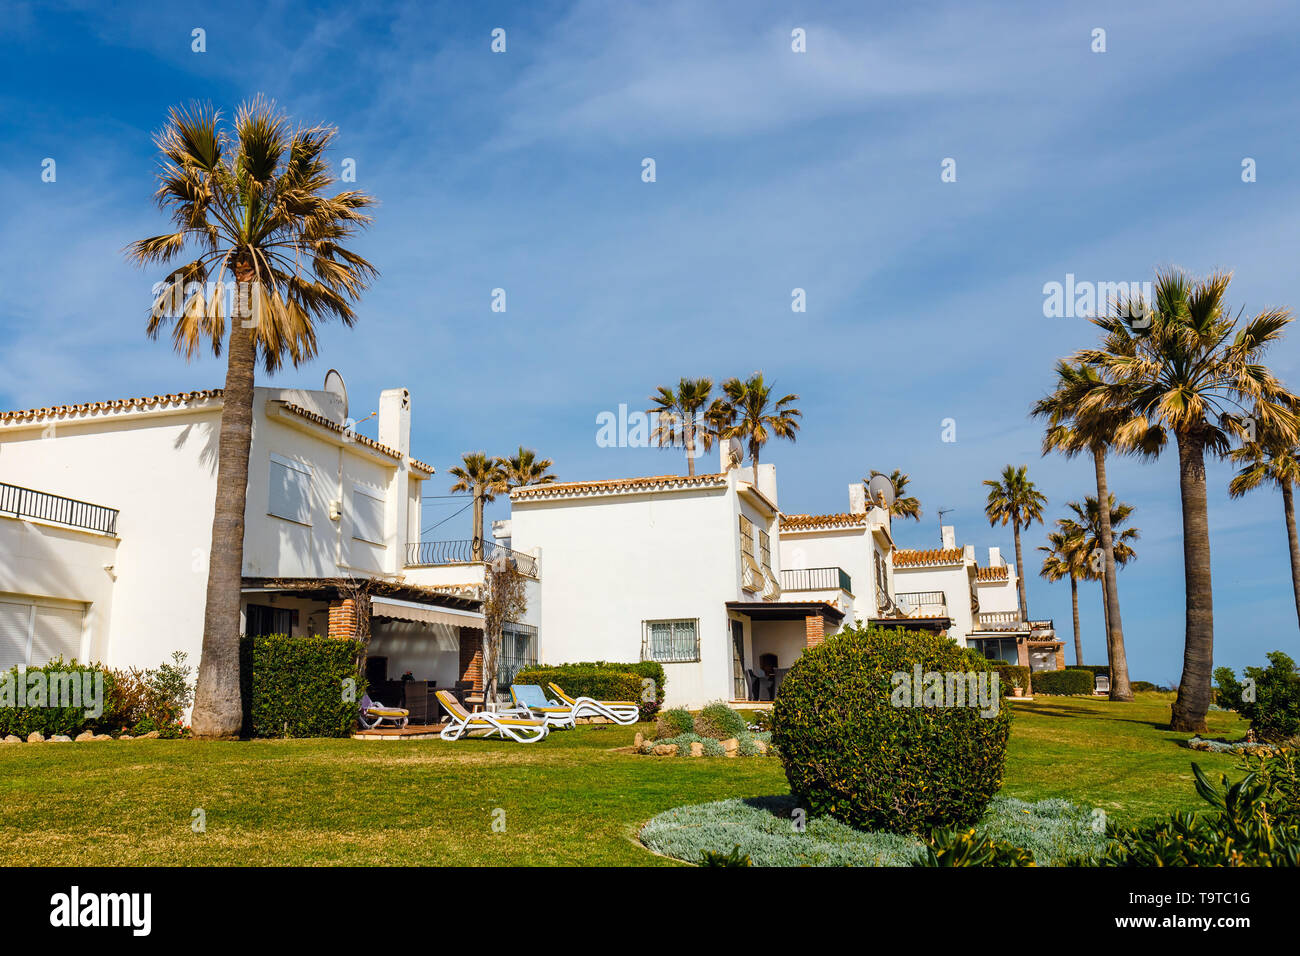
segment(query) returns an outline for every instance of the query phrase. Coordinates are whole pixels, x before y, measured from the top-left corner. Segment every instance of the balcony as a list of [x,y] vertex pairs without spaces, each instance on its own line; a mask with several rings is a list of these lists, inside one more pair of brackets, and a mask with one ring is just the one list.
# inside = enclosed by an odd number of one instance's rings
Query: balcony
[[28,517],[112,536],[116,536],[116,528],[119,510],[5,483],[0,483],[0,513],[8,513],[17,518]]
[[476,559],[474,555],[474,541],[470,539],[408,543],[405,564],[406,568],[433,567],[447,565],[473,563],[477,561],[492,563],[503,560],[513,565],[520,573],[532,577],[537,577],[537,561],[532,555],[510,549],[494,542],[482,541],[482,556]]
[[900,592],[895,595],[895,603],[907,610],[907,617],[949,617],[946,601],[946,594],[942,591],[924,591],[922,592]]
[[1021,631],[1027,629],[1018,611],[996,611],[994,612],[978,612],[977,617],[977,626],[980,631]]
[[783,591],[827,591],[840,590],[852,595],[851,580],[849,574],[839,567],[822,567],[806,569],[781,569],[780,574],[780,583]]

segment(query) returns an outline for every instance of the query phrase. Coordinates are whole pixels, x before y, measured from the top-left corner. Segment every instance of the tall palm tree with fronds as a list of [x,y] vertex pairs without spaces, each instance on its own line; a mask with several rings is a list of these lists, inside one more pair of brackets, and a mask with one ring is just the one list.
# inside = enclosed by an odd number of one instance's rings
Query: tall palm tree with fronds
[[531,485],[554,483],[557,477],[549,471],[553,466],[552,459],[539,459],[535,450],[524,448],[521,444],[516,454],[501,460],[506,477],[506,490]]
[[494,501],[497,494],[505,493],[508,489],[508,474],[503,459],[489,456],[482,451],[466,453],[462,456],[462,464],[449,469],[449,474],[457,479],[450,487],[451,492],[470,492],[473,496],[473,522],[472,559],[477,562],[483,560],[484,551],[483,528],[485,504]]
[[1048,545],[1037,547],[1044,555],[1040,576],[1053,582],[1069,578],[1071,591],[1073,630],[1077,666],[1083,665],[1078,596],[1078,580],[1086,574],[1086,559],[1083,548],[1083,530],[1071,519],[1056,519],[1057,530],[1047,534]]
[[1271,436],[1259,435],[1257,441],[1248,441],[1231,452],[1231,459],[1242,466],[1229,483],[1230,496],[1237,498],[1267,483],[1276,485],[1281,492],[1288,538],[1293,589],[1298,619],[1300,619],[1300,544],[1298,540],[1294,503],[1294,486],[1300,482],[1300,445],[1274,440]]
[[921,504],[918,498],[912,496],[904,497],[904,490],[910,479],[909,475],[898,469],[887,475],[882,472],[872,469],[863,483],[868,484],[871,478],[878,476],[885,476],[892,483],[895,490],[895,501],[889,510],[891,515],[895,517],[910,518],[919,522],[922,515]]
[[1178,448],[1187,607],[1183,672],[1171,715],[1172,730],[1204,732],[1207,711],[1213,700],[1212,679],[1214,625],[1205,472],[1205,455],[1225,456],[1234,437],[1248,434],[1246,419],[1252,416],[1258,433],[1272,432],[1289,444],[1300,438],[1300,419],[1294,410],[1296,399],[1261,361],[1292,319],[1288,309],[1268,309],[1243,322],[1241,310],[1234,316],[1225,303],[1231,274],[1217,273],[1199,281],[1176,269],[1157,273],[1152,304],[1137,299],[1122,304],[1111,314],[1091,320],[1104,332],[1100,346],[1075,353],[1076,360],[1099,369],[1105,383],[1084,397],[1084,412],[1116,409],[1127,418],[1114,435],[1116,447],[1138,447],[1158,436],[1172,435]]
[[756,480],[761,448],[773,437],[795,441],[802,412],[793,405],[800,397],[796,394],[789,394],[774,400],[772,387],[765,382],[761,372],[756,372],[748,379],[731,378],[724,383],[725,405],[719,416],[728,423],[721,428],[721,438],[738,438],[746,443]]
[[[1107,457],[1117,431],[1132,415],[1125,410],[1104,406],[1084,408],[1084,400],[1092,391],[1105,385],[1100,372],[1092,366],[1061,361],[1056,365],[1057,379],[1055,390],[1032,407],[1031,414],[1047,420],[1042,454],[1057,451],[1070,458],[1086,451],[1093,460],[1098,500],[1112,500],[1108,486]],[[1107,658],[1110,669],[1110,696],[1112,700],[1131,701],[1133,697],[1129,679],[1120,607],[1110,514],[1102,508],[1099,539],[1103,566],[1100,570],[1105,610]],[[1122,451],[1152,457],[1159,453],[1164,436],[1149,430],[1140,445],[1125,447]]]
[[[202,650],[191,726],[197,737],[227,737],[239,734],[242,716],[239,670],[239,625],[245,510],[256,363],[260,361],[269,374],[288,361],[295,366],[317,354],[316,322],[333,316],[349,326],[356,320],[352,305],[378,271],[344,244],[371,219],[363,211],[375,201],[357,190],[325,195],[334,182],[323,154],[337,133],[329,127],[296,127],[270,102],[258,98],[242,106],[228,129],[220,112],[205,104],[173,109],[154,141],[161,155],[155,201],[170,216],[176,231],[135,241],[125,251],[139,265],[189,260],[168,272],[148,318],[147,334],[154,338],[170,323],[174,349],[191,359],[204,347],[219,355],[225,347],[227,362],[220,426],[214,516],[211,536]],[[237,306],[226,308],[224,289],[234,287]]]
[[1021,529],[1043,521],[1043,510],[1048,500],[1027,477],[1027,466],[1006,465],[1001,475],[1001,480],[986,480],[982,483],[990,488],[985,508],[985,514],[991,526],[1012,524],[1019,582],[1019,606],[1022,620],[1028,621],[1026,578],[1022,556]]
[[723,400],[712,397],[713,381],[706,377],[695,379],[682,377],[675,389],[660,385],[651,399],[655,406],[647,414],[658,414],[658,423],[652,438],[661,446],[670,446],[682,441],[686,450],[689,476],[695,475],[697,451],[708,451],[712,448],[725,415]]
[[[1137,556],[1131,543],[1141,538],[1138,528],[1124,528],[1134,510],[1134,506],[1121,502],[1117,503],[1112,493],[1109,497],[1110,509],[1101,509],[1095,496],[1086,496],[1082,505],[1076,501],[1067,502],[1067,507],[1075,514],[1070,522],[1079,528],[1083,536],[1079,543],[1085,563],[1083,577],[1089,580],[1096,580],[1102,583],[1103,622],[1108,635],[1113,631],[1110,618],[1109,592],[1105,585],[1107,577],[1111,574],[1106,565],[1102,543],[1102,522],[1108,523],[1112,530],[1112,555],[1116,569],[1125,566]],[[1132,691],[1128,684],[1126,660],[1122,662],[1127,695],[1123,697],[1117,695],[1116,681],[1113,675],[1116,664],[1109,656],[1111,649],[1108,643],[1108,663],[1112,669],[1110,700],[1133,700]]]

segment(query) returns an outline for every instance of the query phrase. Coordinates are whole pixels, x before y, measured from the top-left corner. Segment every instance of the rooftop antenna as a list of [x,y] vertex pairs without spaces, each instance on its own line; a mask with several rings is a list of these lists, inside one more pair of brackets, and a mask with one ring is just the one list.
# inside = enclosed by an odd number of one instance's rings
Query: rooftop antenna
[[941,547],[943,542],[942,528],[943,526],[943,516],[955,510],[954,508],[939,508],[937,513],[941,534]]

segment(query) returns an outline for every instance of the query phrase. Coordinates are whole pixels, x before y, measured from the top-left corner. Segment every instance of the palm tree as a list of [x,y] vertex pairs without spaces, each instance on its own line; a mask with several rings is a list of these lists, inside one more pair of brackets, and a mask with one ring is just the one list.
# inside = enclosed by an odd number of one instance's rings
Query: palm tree
[[473,526],[472,557],[473,561],[482,561],[484,552],[483,529],[484,505],[495,500],[495,495],[508,491],[508,477],[505,462],[500,458],[490,458],[483,452],[473,452],[462,455],[462,465],[450,468],[448,473],[457,479],[450,487],[451,492],[471,492],[473,496]]
[[[1097,497],[1086,496],[1083,505],[1075,501],[1067,502],[1067,507],[1073,511],[1075,516],[1070,522],[1078,527],[1083,536],[1079,544],[1084,562],[1084,579],[1102,581],[1103,618],[1108,636],[1113,632],[1108,590],[1105,586],[1106,580],[1113,572],[1107,572],[1102,543],[1102,524],[1109,524],[1113,531],[1112,554],[1116,567],[1123,567],[1136,558],[1136,552],[1130,543],[1141,537],[1137,528],[1122,528],[1132,515],[1134,507],[1125,503],[1116,503],[1114,496],[1109,495],[1109,516],[1099,507]],[[1127,687],[1127,697],[1116,697],[1115,679],[1112,674],[1110,700],[1133,700],[1131,687]],[[1123,663],[1125,684],[1128,685],[1126,659]],[[1108,656],[1108,665],[1115,667]]]
[[1048,545],[1037,548],[1045,554],[1039,575],[1053,582],[1069,577],[1071,590],[1073,630],[1076,655],[1076,665],[1082,666],[1083,661],[1078,600],[1078,581],[1086,572],[1086,557],[1082,545],[1083,536],[1081,527],[1069,519],[1057,519],[1058,530],[1047,534]]
[[867,485],[871,478],[877,476],[885,476],[892,483],[895,490],[895,500],[890,509],[890,514],[897,517],[910,518],[919,522],[922,515],[921,507],[919,499],[915,497],[904,497],[903,492],[910,479],[909,475],[897,469],[887,475],[882,472],[872,469],[868,477],[862,481]]
[[[218,446],[218,461],[201,658],[192,721],[196,737],[230,737],[239,733],[242,715],[239,664],[239,616],[255,365],[259,359],[269,374],[288,361],[296,366],[316,355],[316,321],[334,316],[350,327],[356,317],[351,306],[378,270],[343,244],[371,219],[363,211],[375,201],[357,190],[324,195],[334,181],[323,155],[338,131],[326,127],[294,128],[273,103],[258,98],[243,105],[228,130],[220,112],[205,104],[173,109],[154,141],[161,155],[155,201],[171,217],[177,231],[136,241],[125,252],[139,266],[197,256],[170,271],[150,313],[146,332],[153,338],[171,321],[173,347],[189,359],[208,346],[216,356],[226,347],[227,366]],[[231,320],[228,343],[223,288],[238,287],[238,322]],[[204,294],[211,278],[217,292]]]
[[1295,413],[1295,399],[1261,361],[1270,344],[1279,339],[1291,316],[1287,309],[1269,309],[1242,323],[1240,310],[1234,317],[1224,304],[1231,274],[1217,273],[1200,282],[1172,268],[1156,275],[1154,304],[1137,299],[1119,305],[1112,314],[1091,320],[1105,333],[1099,347],[1080,351],[1075,358],[1100,370],[1104,382],[1083,399],[1085,413],[1114,408],[1128,417],[1115,434],[1116,447],[1133,448],[1151,443],[1151,431],[1162,437],[1171,432],[1178,446],[1180,495],[1182,503],[1186,609],[1184,665],[1177,698],[1172,706],[1171,729],[1203,733],[1207,711],[1213,699],[1213,608],[1205,474],[1205,453],[1223,457],[1230,448],[1231,436],[1247,434],[1245,407],[1254,405],[1254,425],[1261,433],[1274,431],[1282,442],[1296,442],[1300,421]]
[[556,477],[548,470],[554,465],[551,459],[538,459],[535,450],[520,446],[516,454],[501,461],[506,475],[506,490],[531,485],[554,483]]
[[[1043,442],[1043,455],[1056,450],[1070,459],[1086,450],[1093,459],[1098,500],[1111,500],[1107,475],[1107,454],[1113,443],[1115,434],[1130,416],[1124,411],[1103,406],[1083,410],[1083,401],[1094,389],[1105,385],[1098,370],[1091,366],[1060,361],[1056,364],[1057,382],[1054,392],[1033,405],[1031,415],[1048,420]],[[1099,538],[1103,565],[1102,574],[1107,655],[1110,672],[1110,700],[1133,701],[1129,679],[1119,599],[1110,514],[1102,509]],[[1122,450],[1150,457],[1158,454],[1164,436],[1149,431],[1140,445]]]
[[983,484],[991,488],[984,511],[991,526],[1000,523],[1004,526],[1010,522],[1013,528],[1019,589],[1019,601],[1022,620],[1028,621],[1026,576],[1024,570],[1020,532],[1022,527],[1027,528],[1035,521],[1041,523],[1043,519],[1043,508],[1047,503],[1047,498],[1039,492],[1027,476],[1027,467],[1007,465],[1002,472],[1001,481],[985,480]]
[[1229,484],[1230,495],[1236,499],[1267,482],[1276,484],[1281,491],[1288,538],[1293,589],[1298,616],[1300,620],[1300,544],[1298,540],[1292,487],[1300,481],[1300,445],[1270,440],[1268,436],[1261,436],[1261,441],[1248,441],[1231,453],[1230,458],[1243,465]]
[[712,448],[725,415],[725,403],[720,399],[711,399],[713,383],[710,378],[691,379],[682,377],[676,390],[661,385],[651,399],[655,407],[647,412],[659,416],[653,439],[662,446],[671,446],[680,440],[685,445],[689,475],[695,475],[696,447],[698,441],[701,450],[706,452]]
[[765,383],[761,372],[755,372],[748,380],[730,379],[722,385],[727,402],[717,414],[719,419],[726,422],[720,429],[721,437],[742,439],[746,442],[756,481],[761,447],[773,436],[795,441],[802,412],[792,406],[800,397],[795,394],[788,394],[773,402],[772,386]]

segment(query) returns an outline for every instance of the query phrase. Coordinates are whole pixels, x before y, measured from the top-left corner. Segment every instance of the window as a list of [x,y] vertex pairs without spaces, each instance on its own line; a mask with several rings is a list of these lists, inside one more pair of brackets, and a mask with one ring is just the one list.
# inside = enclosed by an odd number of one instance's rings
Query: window
[[60,657],[68,663],[81,656],[84,607],[58,606],[34,603],[26,600],[0,601],[0,672],[18,666],[43,666],[51,660]]
[[767,532],[760,530],[759,534],[760,542],[760,554],[762,567],[766,570],[771,570],[771,559],[770,538]]
[[248,604],[245,611],[245,634],[251,636],[278,635],[292,636],[293,613],[292,609],[253,604]]
[[526,667],[534,666],[537,662],[537,628],[529,625],[512,622],[505,622],[502,627],[502,641],[497,663],[497,683],[499,688],[507,688],[513,682],[518,671]]
[[663,662],[688,662],[700,660],[700,651],[698,629],[698,619],[644,621],[642,659]]
[[385,499],[382,494],[360,485],[354,485],[352,496],[352,515],[353,525],[352,536],[356,539],[379,545],[384,544]]
[[310,526],[310,489],[312,472],[310,466],[272,453],[269,471],[269,485],[268,514]]
[[753,557],[753,525],[749,518],[742,514],[739,518],[740,544],[742,554]]

